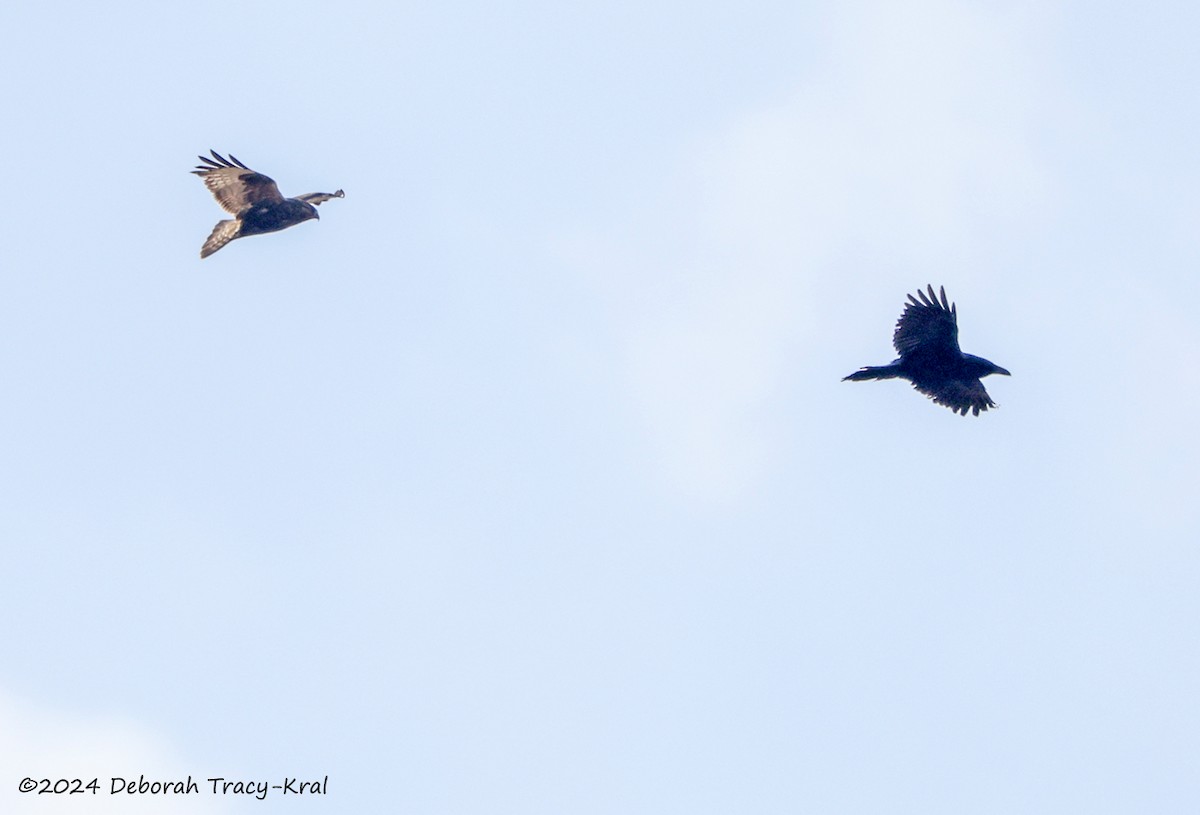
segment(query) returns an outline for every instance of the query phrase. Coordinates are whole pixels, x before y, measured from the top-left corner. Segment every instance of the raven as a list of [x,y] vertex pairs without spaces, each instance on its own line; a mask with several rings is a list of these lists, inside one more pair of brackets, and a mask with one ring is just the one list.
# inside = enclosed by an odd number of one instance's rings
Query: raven
[[334,193],[311,193],[285,199],[272,179],[248,168],[232,155],[227,159],[213,150],[211,159],[203,156],[198,157],[203,163],[191,172],[201,177],[222,208],[235,215],[236,219],[219,221],[202,247],[201,258],[206,258],[234,239],[281,230],[310,219],[320,219],[315,205],[334,198],[344,198],[344,192],[340,189]]
[[909,380],[915,389],[939,404],[965,416],[969,409],[974,415],[998,405],[989,397],[980,379],[990,374],[1011,375],[1008,371],[983,358],[961,352],[957,337],[958,333],[956,305],[948,303],[944,288],[940,291],[940,304],[930,284],[927,295],[918,289],[919,301],[910,294],[894,333],[893,344],[900,357],[888,365],[864,367],[843,379],[853,381],[900,378]]

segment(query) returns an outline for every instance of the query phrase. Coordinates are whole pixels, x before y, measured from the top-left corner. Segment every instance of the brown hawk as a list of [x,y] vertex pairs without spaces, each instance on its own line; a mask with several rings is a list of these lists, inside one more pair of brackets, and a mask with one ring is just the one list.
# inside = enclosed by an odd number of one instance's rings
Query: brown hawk
[[211,158],[198,156],[202,164],[191,172],[201,177],[222,208],[234,215],[236,219],[219,221],[201,249],[200,258],[206,258],[234,239],[282,230],[310,219],[320,219],[315,206],[333,198],[344,198],[344,192],[340,189],[333,193],[310,193],[291,198],[283,198],[274,180],[247,167],[232,155],[227,159],[214,151]]

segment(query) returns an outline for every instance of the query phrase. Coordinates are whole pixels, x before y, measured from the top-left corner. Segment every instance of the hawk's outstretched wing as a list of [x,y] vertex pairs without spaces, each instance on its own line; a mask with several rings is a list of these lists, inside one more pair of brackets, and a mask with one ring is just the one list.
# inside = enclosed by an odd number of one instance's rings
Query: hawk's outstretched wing
[[896,351],[903,357],[917,351],[935,355],[961,354],[957,337],[956,307],[948,303],[943,286],[941,290],[940,303],[930,284],[927,293],[918,290],[919,301],[910,294],[904,311],[898,322],[894,333],[893,342]]
[[314,205],[318,205],[326,201],[336,198],[345,198],[344,191],[340,189],[333,193],[309,193],[296,196],[297,199]]
[[197,157],[203,162],[193,173],[202,177],[206,186],[225,210],[236,215],[256,204],[265,203],[278,203],[284,200],[275,182],[270,178],[248,168],[233,156],[228,159],[212,150],[212,159],[201,156]]
[[240,237],[241,222],[237,220],[222,220],[217,223],[209,237],[202,247],[200,255],[201,259],[208,257],[233,240]]

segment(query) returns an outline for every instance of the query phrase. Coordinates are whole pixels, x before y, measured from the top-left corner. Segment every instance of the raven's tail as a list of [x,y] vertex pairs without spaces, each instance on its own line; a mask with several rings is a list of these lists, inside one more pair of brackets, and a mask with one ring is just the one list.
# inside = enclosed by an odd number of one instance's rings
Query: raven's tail
[[884,366],[869,366],[861,368],[860,370],[844,377],[842,381],[857,381],[878,380],[896,378],[900,375],[898,366],[894,365],[888,365]]

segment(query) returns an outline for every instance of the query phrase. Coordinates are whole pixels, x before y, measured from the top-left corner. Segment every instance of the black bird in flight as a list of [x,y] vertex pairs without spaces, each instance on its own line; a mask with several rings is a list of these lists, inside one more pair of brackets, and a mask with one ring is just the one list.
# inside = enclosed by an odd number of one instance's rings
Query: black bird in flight
[[965,416],[969,410],[975,415],[997,406],[989,396],[980,379],[990,374],[1011,375],[1008,371],[983,358],[961,352],[959,348],[956,305],[949,304],[943,286],[940,293],[940,303],[930,284],[927,293],[918,290],[919,300],[910,295],[894,332],[893,344],[900,357],[888,365],[864,367],[843,379],[853,381],[900,378],[909,380],[915,389],[939,404]]
[[344,198],[344,192],[340,189],[333,193],[309,193],[293,198],[283,198],[274,180],[248,168],[232,155],[228,159],[211,150],[213,158],[198,156],[202,163],[192,172],[201,177],[222,208],[234,215],[236,219],[219,221],[201,249],[201,258],[206,258],[234,239],[282,230],[310,219],[320,219],[315,206],[333,198]]

